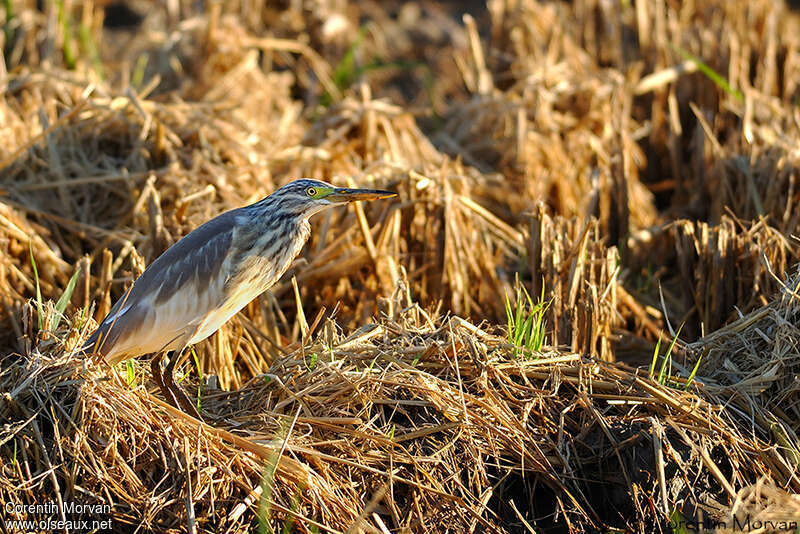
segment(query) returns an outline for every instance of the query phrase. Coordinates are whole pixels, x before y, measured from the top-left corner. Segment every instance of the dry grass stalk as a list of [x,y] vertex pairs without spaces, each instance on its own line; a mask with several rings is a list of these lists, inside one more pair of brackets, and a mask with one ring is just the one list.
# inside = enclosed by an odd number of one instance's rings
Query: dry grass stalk
[[[73,499],[114,505],[113,518],[121,528],[252,531],[262,497],[270,503],[273,528],[294,517],[297,530],[536,530],[556,521],[575,532],[615,527],[652,532],[676,506],[691,517],[701,508],[716,518],[792,513],[799,458],[795,388],[796,280],[780,283],[798,257],[798,85],[800,66],[799,18],[781,2],[628,2],[500,0],[466,14],[461,3],[290,2],[156,3],[118,30],[109,3],[23,2],[4,12],[0,66],[0,348],[0,410],[7,423],[0,435],[0,482],[0,495],[7,503]],[[251,202],[298,175],[398,189],[400,202],[333,211],[317,222],[307,249],[285,282],[252,304],[196,351],[206,378],[186,377],[212,416],[213,430],[175,413],[152,396],[138,363],[134,388],[107,369],[87,368],[67,353],[159,251],[216,213]],[[572,349],[520,357],[499,338],[504,295],[527,264],[534,286],[544,278],[554,342]],[[680,374],[658,385],[644,371],[583,358],[624,354],[608,342],[618,334],[647,359],[667,321],[689,320],[681,340],[707,336],[675,354],[704,355],[699,379],[683,392],[691,365],[672,362]],[[60,327],[54,303],[79,264],[82,274]],[[275,484],[261,487],[265,459],[284,449]],[[45,301],[38,312],[31,249]]]
[[[372,494],[388,486],[376,509],[391,528],[435,529],[445,521],[455,529],[519,522],[509,502],[535,504],[536,514],[563,513],[576,525],[625,525],[639,530],[651,521],[644,498],[661,484],[668,488],[666,508],[681,500],[708,505],[701,495],[722,485],[734,492],[764,476],[783,486],[800,489],[800,481],[782,468],[790,460],[782,453],[752,461],[769,430],[758,423],[755,436],[733,425],[740,412],[722,407],[713,388],[700,387],[688,392],[658,384],[634,370],[593,361],[571,353],[549,353],[540,359],[509,360],[506,344],[461,319],[432,323],[400,292],[392,306],[394,314],[365,334],[343,338],[327,326],[321,338],[277,361],[272,368],[235,392],[219,391],[207,378],[199,395],[212,427],[201,425],[152,397],[138,364],[133,385],[125,384],[123,377],[71,355],[44,339],[22,357],[4,364],[2,389],[11,393],[2,402],[3,417],[9,422],[0,440],[10,462],[3,465],[0,492],[11,502],[37,502],[56,491],[65,500],[111,504],[116,524],[144,524],[156,530],[185,524],[189,508],[200,530],[247,531],[258,516],[253,503],[242,513],[241,502],[250,502],[272,453],[286,447],[269,495],[273,525],[279,527],[290,517],[303,532],[316,523],[344,532],[354,520],[380,528],[361,513]],[[653,475],[651,436],[659,428],[664,481]],[[185,495],[191,478],[191,506],[167,506],[169,495]],[[616,481],[598,479],[600,472],[619,471]],[[726,509],[717,506],[714,516],[722,517]],[[533,515],[525,519],[541,527]],[[28,487],[23,494],[11,488]]]
[[[628,263],[632,271],[627,277],[627,287],[642,302],[658,310],[662,309],[662,297],[673,328],[685,321],[684,334],[690,339],[695,339],[705,332],[712,332],[750,311],[765,305],[781,286],[792,265],[800,260],[800,247],[763,220],[747,226],[725,215],[719,225],[713,226],[705,223],[679,220],[662,227],[640,232],[630,238],[627,244],[632,256]],[[666,265],[674,265],[674,270],[667,269]]]
[[794,377],[800,364],[800,354],[797,349],[800,344],[800,330],[797,325],[800,309],[800,276],[796,273],[784,282],[776,278],[781,287],[778,296],[767,305],[756,309],[739,319],[688,346],[692,355],[701,359],[701,370],[718,383],[741,395],[731,395],[731,401],[740,406],[744,413],[751,414],[761,421],[771,421],[775,440],[795,453],[795,465],[800,461],[800,443],[797,436],[800,426],[797,422],[800,415]]
[[528,256],[530,276],[531,294],[537,297],[542,294],[551,302],[546,315],[548,332],[552,332],[551,343],[556,346],[566,346],[572,351],[613,361],[612,341],[614,332],[621,324],[617,309],[617,289],[620,257],[615,247],[607,247],[601,238],[600,223],[594,218],[581,222],[548,215],[543,206],[539,205],[535,214],[531,216],[528,243]]

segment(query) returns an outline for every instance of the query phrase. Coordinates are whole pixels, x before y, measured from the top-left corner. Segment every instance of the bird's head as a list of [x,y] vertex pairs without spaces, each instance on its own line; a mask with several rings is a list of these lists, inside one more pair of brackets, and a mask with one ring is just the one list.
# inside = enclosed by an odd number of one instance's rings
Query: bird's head
[[304,218],[308,217],[327,208],[356,201],[381,199],[393,197],[398,194],[390,191],[367,189],[339,188],[323,181],[308,179],[300,179],[291,182],[281,187],[264,200],[265,202]]

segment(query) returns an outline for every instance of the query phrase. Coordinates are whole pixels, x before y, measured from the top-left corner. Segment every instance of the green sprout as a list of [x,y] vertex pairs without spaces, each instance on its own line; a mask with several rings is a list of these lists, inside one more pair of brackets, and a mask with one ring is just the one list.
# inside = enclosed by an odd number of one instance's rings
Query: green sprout
[[130,359],[125,361],[126,371],[126,381],[128,386],[132,388],[136,387],[135,367],[132,359]]
[[534,304],[528,292],[518,281],[516,287],[516,304],[512,305],[510,297],[506,294],[505,305],[508,323],[508,342],[514,346],[514,358],[524,353],[528,355],[540,351],[545,341],[546,313],[550,305],[550,301],[544,302],[544,286],[542,286],[541,294],[538,302]]
[[745,100],[741,92],[731,87],[727,79],[713,69],[702,60],[683,48],[677,47],[671,47],[686,60],[693,62],[697,66],[699,71],[709,79],[716,85],[730,95],[740,101]]
[[[336,88],[343,91],[349,88],[363,75],[378,71],[389,69],[411,70],[421,67],[425,68],[425,77],[424,84],[429,96],[432,96],[433,76],[428,65],[418,61],[385,61],[381,59],[373,59],[365,65],[358,65],[356,59],[357,51],[363,44],[367,31],[366,26],[361,26],[355,38],[342,58],[334,68],[332,74],[332,81]],[[333,102],[333,96],[327,92],[321,97],[321,105],[328,108]]]
[[36,301],[38,316],[38,324],[40,331],[43,327],[43,323],[44,311],[39,278],[37,266],[34,257],[32,247],[32,241],[29,241],[29,248],[30,258],[35,280],[36,294]]
[[62,52],[65,64],[68,70],[73,70],[76,68],[77,58],[73,45],[71,35],[71,22],[69,14],[66,11],[63,0],[56,0],[55,2],[57,9],[58,22],[61,27],[63,40],[62,45]]
[[57,328],[69,302],[74,292],[77,280],[80,273],[80,268],[78,268],[71,277],[64,291],[56,303],[55,308],[58,313],[54,320],[53,329]]
[[[672,352],[682,329],[685,323],[681,323],[674,337],[670,343],[664,355],[657,376],[655,371],[658,359],[660,356],[660,350],[662,338],[660,333],[653,355],[649,372],[649,377],[662,385],[671,387],[669,383],[672,378]],[[689,381],[693,379],[699,364],[699,361],[691,375]],[[688,381],[686,386],[688,388]]]
[[199,379],[198,381],[197,398],[197,409],[199,413],[201,409],[201,399],[203,384],[203,375],[198,356],[193,345],[190,350],[191,351],[196,368]]
[[[319,356],[317,352],[314,352],[310,354],[310,362],[307,362],[306,365],[307,370],[310,374],[315,368],[317,364]],[[305,358],[304,361],[305,363]]]

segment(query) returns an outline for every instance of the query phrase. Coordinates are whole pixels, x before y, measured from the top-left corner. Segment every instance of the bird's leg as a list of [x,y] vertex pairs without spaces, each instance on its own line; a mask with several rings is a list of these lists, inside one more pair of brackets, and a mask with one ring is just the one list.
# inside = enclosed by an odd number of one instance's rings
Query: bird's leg
[[173,392],[169,389],[165,383],[160,364],[164,354],[163,352],[158,352],[151,361],[151,376],[158,386],[168,403],[174,406],[179,407],[178,402]]
[[170,393],[171,398],[176,401],[174,405],[183,409],[188,414],[197,419],[202,420],[196,406],[186,395],[179,385],[174,382],[173,372],[176,364],[181,358],[184,350],[176,351],[170,359],[165,369],[166,373],[164,377],[164,386]]

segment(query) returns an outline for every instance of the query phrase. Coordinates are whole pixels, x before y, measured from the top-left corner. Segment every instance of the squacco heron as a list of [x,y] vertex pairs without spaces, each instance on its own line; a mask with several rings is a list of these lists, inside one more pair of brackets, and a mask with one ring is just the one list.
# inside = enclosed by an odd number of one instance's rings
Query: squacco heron
[[[117,302],[83,346],[83,351],[99,354],[111,365],[140,355],[155,354],[150,366],[153,378],[169,402],[199,418],[194,405],[173,381],[173,368],[188,347],[210,336],[243,307],[274,284],[289,267],[310,236],[309,218],[322,210],[354,201],[382,199],[397,196],[393,191],[337,188],[326,182],[308,179],[301,179],[286,184],[259,202],[223,213],[200,226],[175,243],[152,263]],[[174,352],[162,376],[160,364],[163,354]]]

